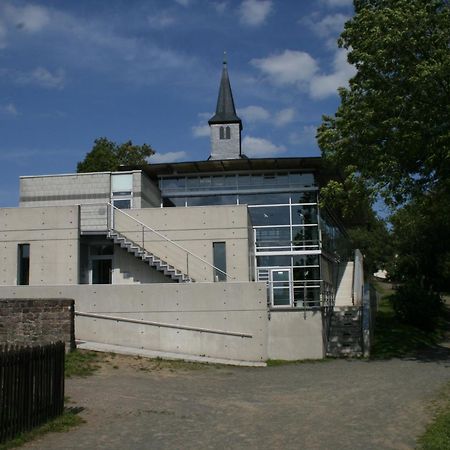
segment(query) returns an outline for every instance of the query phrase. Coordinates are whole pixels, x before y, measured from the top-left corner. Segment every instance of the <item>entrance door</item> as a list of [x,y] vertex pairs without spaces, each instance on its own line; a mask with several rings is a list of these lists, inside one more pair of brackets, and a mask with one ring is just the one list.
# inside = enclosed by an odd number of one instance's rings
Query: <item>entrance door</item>
[[90,280],[90,284],[112,284],[112,257],[92,257],[91,261]]
[[291,306],[291,269],[286,269],[271,269],[270,273],[271,293],[271,301],[273,307],[287,307]]

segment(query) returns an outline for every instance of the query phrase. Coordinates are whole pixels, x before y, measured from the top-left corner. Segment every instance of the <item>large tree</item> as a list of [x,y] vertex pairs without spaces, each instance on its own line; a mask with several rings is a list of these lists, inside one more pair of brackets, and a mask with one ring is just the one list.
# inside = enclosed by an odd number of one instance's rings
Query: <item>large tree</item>
[[128,166],[134,166],[147,164],[147,159],[155,153],[150,146],[146,144],[141,145],[134,145],[131,140],[121,144],[117,144],[105,138],[99,138],[94,141],[93,148],[86,155],[83,161],[77,163],[77,173],[86,172],[111,171],[116,171],[121,165]]
[[318,141],[325,159],[331,164],[341,166],[353,180],[365,187],[369,195],[382,195],[387,203],[396,211],[392,219],[395,249],[399,256],[393,266],[396,274],[403,279],[413,279],[427,289],[439,289],[448,270],[449,241],[440,237],[448,222],[446,216],[450,199],[450,49],[450,8],[447,0],[355,0],[355,15],[347,24],[338,42],[340,46],[348,50],[348,60],[357,68],[357,73],[350,81],[349,88],[340,90],[341,103],[334,117],[325,117],[318,131]]
[[338,42],[340,46],[348,49],[348,60],[357,68],[357,73],[350,83],[349,89],[340,89],[341,103],[334,117],[325,117],[318,133],[319,144],[325,157],[343,166],[353,165],[369,187],[381,193],[390,204],[399,205],[418,194],[434,190],[435,186],[450,176],[450,8],[446,0],[361,0],[355,2],[355,15],[347,24]]

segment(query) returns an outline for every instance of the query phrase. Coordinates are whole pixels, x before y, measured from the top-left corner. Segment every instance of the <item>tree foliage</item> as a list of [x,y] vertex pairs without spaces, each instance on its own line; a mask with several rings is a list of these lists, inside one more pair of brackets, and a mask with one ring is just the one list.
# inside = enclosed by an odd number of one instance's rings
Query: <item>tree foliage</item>
[[391,205],[401,204],[417,194],[434,189],[439,182],[450,176],[450,51],[450,8],[445,0],[368,0],[355,2],[356,14],[347,24],[339,40],[339,45],[349,50],[348,59],[357,68],[357,73],[350,83],[350,89],[340,89],[341,103],[334,117],[326,117],[318,131],[319,144],[325,157],[343,166],[353,165],[371,188],[381,193]]
[[83,161],[77,163],[77,173],[85,172],[116,171],[121,166],[135,166],[147,164],[147,159],[155,153],[150,146],[146,144],[140,145],[134,145],[131,140],[121,144],[117,144],[103,137],[95,140],[93,147],[86,155]]

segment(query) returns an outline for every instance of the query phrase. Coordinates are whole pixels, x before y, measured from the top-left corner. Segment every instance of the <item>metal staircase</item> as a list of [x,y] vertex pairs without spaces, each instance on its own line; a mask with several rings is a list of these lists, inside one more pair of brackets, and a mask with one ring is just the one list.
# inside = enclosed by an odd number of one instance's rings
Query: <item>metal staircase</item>
[[110,229],[107,234],[108,238],[131,254],[147,263],[152,267],[166,276],[179,283],[190,282],[194,282],[195,280],[175,268],[163,260],[118,232],[114,230]]

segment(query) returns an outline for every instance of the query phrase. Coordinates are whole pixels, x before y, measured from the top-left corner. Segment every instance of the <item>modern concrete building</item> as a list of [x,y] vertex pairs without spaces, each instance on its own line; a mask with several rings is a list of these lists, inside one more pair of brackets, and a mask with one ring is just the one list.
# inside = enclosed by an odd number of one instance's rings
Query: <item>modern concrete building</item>
[[[352,254],[345,232],[339,222],[319,206],[320,185],[326,180],[319,158],[246,158],[241,149],[242,122],[236,113],[227,67],[224,63],[215,115],[209,120],[212,150],[208,160],[121,168],[118,172],[109,172],[22,177],[20,181],[20,204],[18,208],[0,209],[1,255],[0,295],[47,296],[69,295],[76,300],[78,337],[89,341],[185,355],[202,355],[230,360],[263,361],[268,358],[298,359],[324,357],[328,340],[330,316],[337,297],[344,307],[360,300],[360,285],[355,285],[354,267],[349,258]],[[139,331],[139,338],[133,338],[129,320],[142,323],[134,326],[197,333],[211,333],[222,337],[211,347],[206,343],[198,344],[198,337],[188,336],[181,340],[172,334],[145,337],[149,331]],[[231,351],[223,336],[242,338],[247,333],[245,323],[259,335],[248,352],[240,344]],[[109,323],[118,313],[129,328],[118,332],[100,324]],[[164,305],[154,299],[154,293],[170,297]],[[135,298],[145,292],[151,294],[146,304]],[[229,308],[237,302],[242,313],[239,317]],[[116,285],[140,285],[127,291]],[[162,315],[175,323],[160,322]],[[229,300],[230,288],[236,297]],[[184,304],[175,301],[181,294]],[[236,333],[235,324],[244,329]],[[115,308],[108,309],[108,299]],[[217,314],[226,317],[217,321]]]

